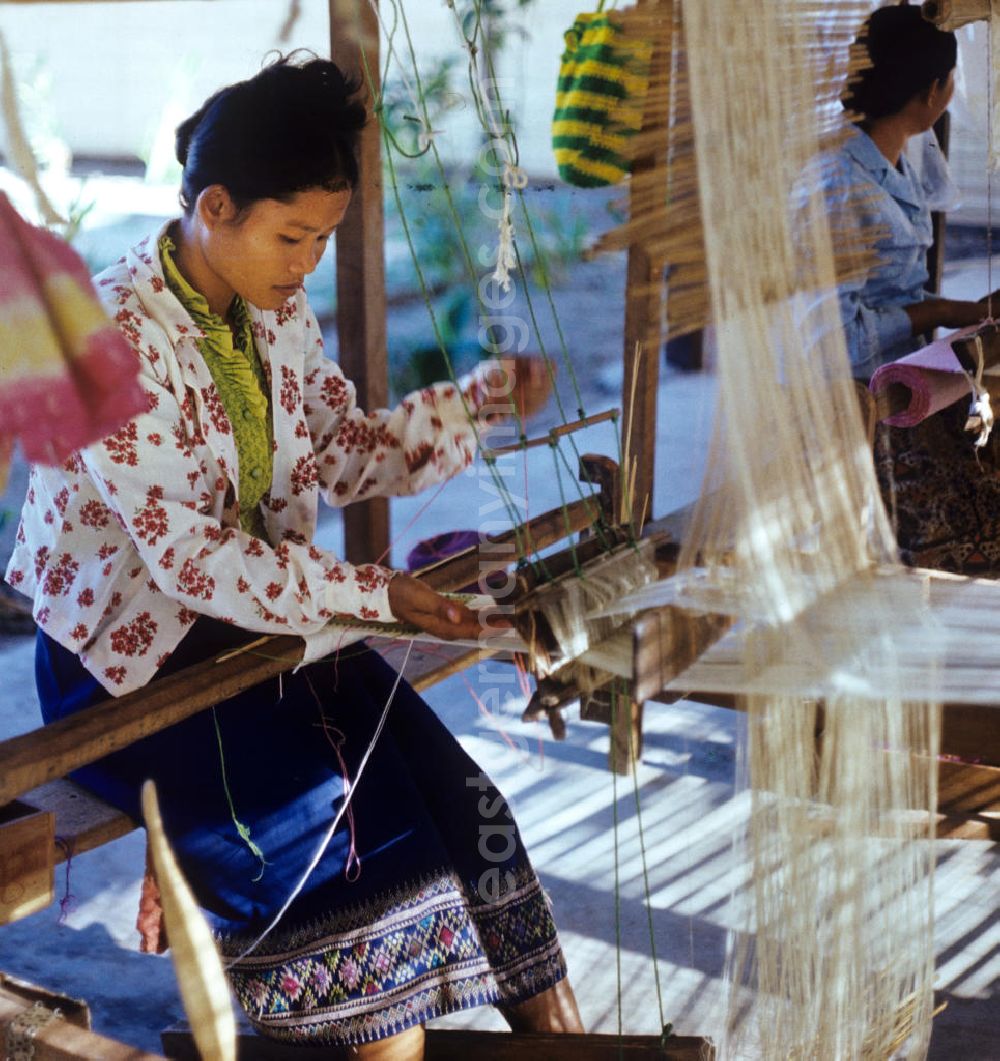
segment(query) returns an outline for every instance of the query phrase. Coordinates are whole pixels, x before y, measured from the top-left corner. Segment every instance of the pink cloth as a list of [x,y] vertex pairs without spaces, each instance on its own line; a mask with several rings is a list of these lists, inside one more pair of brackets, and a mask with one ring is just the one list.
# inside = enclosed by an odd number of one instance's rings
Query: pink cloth
[[903,411],[884,418],[888,426],[911,427],[964,397],[971,395],[969,382],[951,347],[952,341],[974,334],[979,325],[957,331],[894,362],[881,366],[873,375],[868,388],[877,397],[892,384],[901,384],[910,391],[909,406]]
[[147,407],[147,399],[138,381],[140,361],[113,320],[108,316],[97,297],[85,263],[61,238],[27,223],[0,192],[0,465],[17,437],[29,462],[60,463],[80,448],[110,434]]

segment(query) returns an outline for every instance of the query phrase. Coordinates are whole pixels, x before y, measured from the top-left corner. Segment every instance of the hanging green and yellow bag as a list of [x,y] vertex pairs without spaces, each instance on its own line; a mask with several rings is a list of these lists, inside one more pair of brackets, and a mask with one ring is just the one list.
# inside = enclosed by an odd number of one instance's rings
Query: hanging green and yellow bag
[[560,176],[566,183],[586,187],[602,186],[621,182],[629,174],[628,140],[641,128],[643,105],[648,86],[652,42],[626,37],[621,23],[603,12],[603,0],[596,11],[579,15],[565,36],[566,48],[561,60],[552,130],[554,151]]

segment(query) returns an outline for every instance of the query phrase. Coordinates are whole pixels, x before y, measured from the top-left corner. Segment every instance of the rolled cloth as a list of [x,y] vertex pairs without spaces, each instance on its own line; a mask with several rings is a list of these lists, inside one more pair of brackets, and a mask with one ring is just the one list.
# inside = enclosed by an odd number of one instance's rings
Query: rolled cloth
[[952,341],[975,333],[977,325],[953,333],[896,361],[879,367],[872,376],[869,388],[876,399],[893,384],[903,385],[909,392],[909,403],[904,410],[882,418],[889,426],[911,427],[971,393],[970,383],[951,346]]
[[100,303],[83,260],[58,236],[26,223],[0,193],[0,481],[14,440],[19,439],[27,460],[53,464],[66,459],[72,452],[117,430],[122,424],[147,408],[147,399],[138,381],[139,361],[126,339]]

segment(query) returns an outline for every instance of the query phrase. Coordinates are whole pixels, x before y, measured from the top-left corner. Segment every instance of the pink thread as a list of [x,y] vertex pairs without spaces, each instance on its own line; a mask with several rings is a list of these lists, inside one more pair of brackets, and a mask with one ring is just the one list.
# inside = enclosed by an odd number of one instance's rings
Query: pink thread
[[345,734],[336,727],[332,727],[332,732],[337,735],[335,740],[327,721],[321,702],[308,674],[304,677],[309,688],[316,701],[324,734],[336,754],[344,782],[344,797],[347,807],[346,812],[350,837],[350,845],[344,872],[345,879],[352,884],[361,876],[361,861],[356,848],[356,832],[353,808],[350,799],[352,784],[341,749],[346,740]]
[[[526,699],[530,699],[532,691],[525,655],[518,653],[514,656],[514,664],[522,694]],[[537,739],[539,759],[539,769],[543,771],[545,762],[544,741],[540,735]]]
[[[482,715],[490,721],[495,721],[494,717],[490,711],[476,692],[468,678],[463,674],[463,680],[471,697],[472,697]],[[517,751],[517,746],[502,727],[497,725],[496,729],[501,738],[508,747],[512,750]]]
[[446,478],[438,487],[428,499],[419,507],[417,511],[411,519],[393,539],[382,553],[376,558],[375,563],[380,564],[390,553],[393,547],[413,526],[419,518],[426,510],[439,496],[451,480]]

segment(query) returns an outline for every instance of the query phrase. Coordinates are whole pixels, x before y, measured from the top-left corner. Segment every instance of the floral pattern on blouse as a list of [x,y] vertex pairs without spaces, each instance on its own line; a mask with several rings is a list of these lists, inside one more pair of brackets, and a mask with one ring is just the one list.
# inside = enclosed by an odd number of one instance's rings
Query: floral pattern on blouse
[[373,564],[354,566],[313,545],[320,496],[337,507],[359,498],[412,494],[457,473],[472,461],[477,438],[469,417],[489,399],[483,380],[493,361],[458,382],[437,384],[407,396],[396,409],[365,412],[357,407],[354,386],[325,354],[318,325],[301,291],[275,312],[251,309],[254,332],[270,389],[274,436],[273,483],[262,503],[267,542],[241,530],[236,489],[240,470],[232,428],[197,344],[200,331],[164,282],[156,243],[166,226],[96,278],[97,289],[139,357],[148,410],[107,438],[71,456],[60,467],[33,466],[6,581],[34,600],[35,621],[53,638],[80,656],[87,669],[115,696],[140,688],[153,677],[200,613],[261,633],[315,634],[334,615],[390,620],[387,585],[392,571]]

